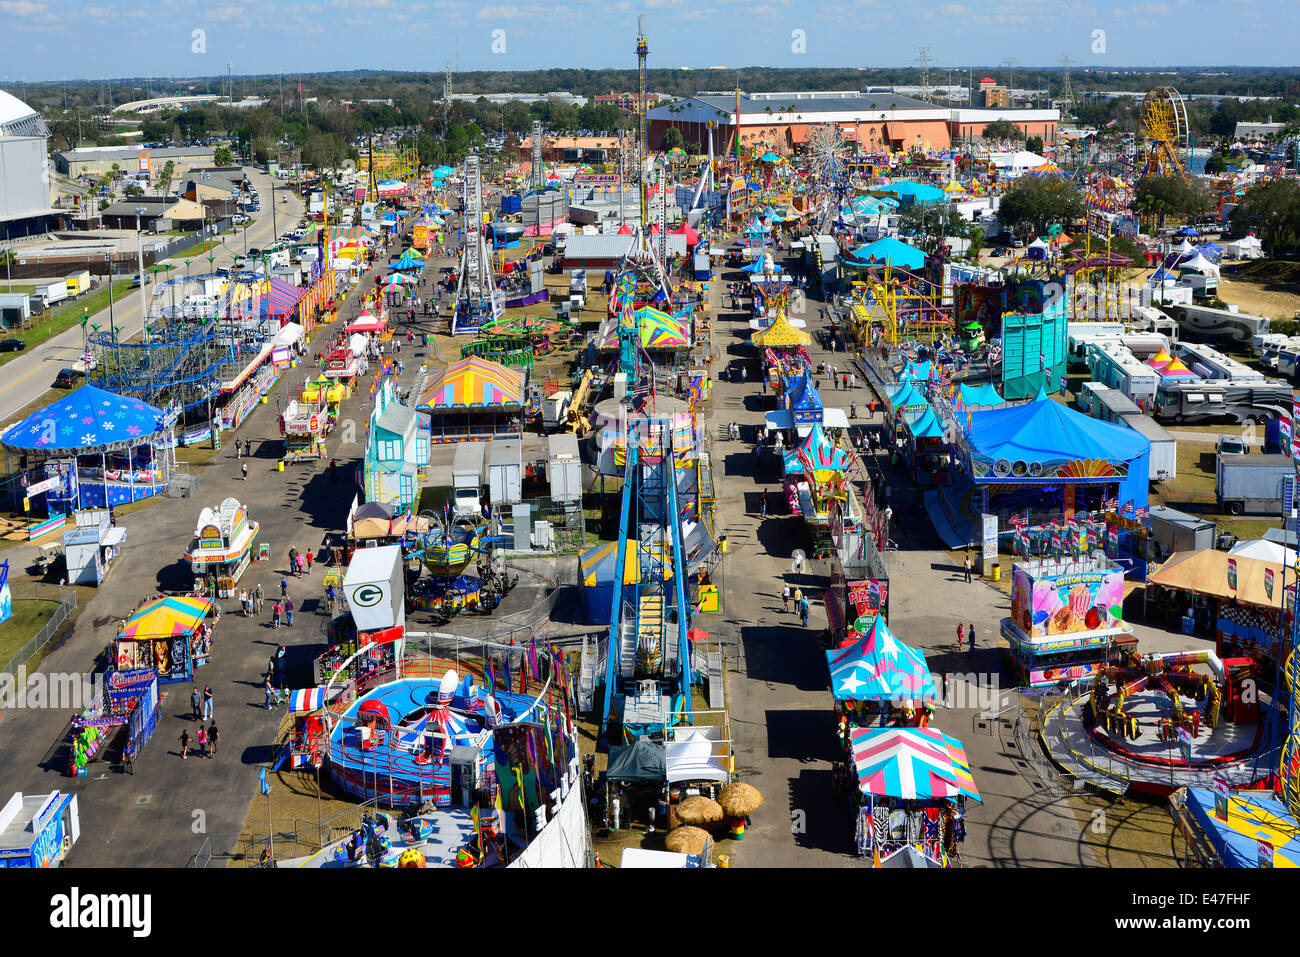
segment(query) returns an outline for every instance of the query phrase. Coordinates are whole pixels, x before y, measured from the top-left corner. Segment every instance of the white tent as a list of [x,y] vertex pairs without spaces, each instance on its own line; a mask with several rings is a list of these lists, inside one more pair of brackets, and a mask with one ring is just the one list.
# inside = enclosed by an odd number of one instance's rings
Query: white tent
[[1047,158],[1038,154],[1023,150],[1013,152],[995,152],[990,154],[990,161],[998,170],[1017,175],[1031,169],[1042,166],[1048,162]]
[[1228,243],[1225,248],[1225,254],[1227,258],[1246,260],[1264,258],[1262,243],[1256,236],[1250,235],[1241,239]]
[[1262,540],[1240,541],[1229,550],[1229,554],[1234,556],[1252,558],[1289,567],[1294,567],[1298,555],[1294,549],[1288,548],[1279,543],[1261,539]]
[[1214,277],[1219,277],[1219,267],[1204,256],[1200,251],[1196,251],[1190,259],[1177,265],[1177,269],[1181,271],[1186,270],[1194,271],[1202,275]]
[[367,337],[359,333],[354,333],[349,339],[349,346],[351,351],[354,356],[360,356],[365,352],[368,341]]
[[1196,252],[1196,247],[1185,237],[1181,244],[1173,249],[1172,253],[1179,257],[1192,254]]

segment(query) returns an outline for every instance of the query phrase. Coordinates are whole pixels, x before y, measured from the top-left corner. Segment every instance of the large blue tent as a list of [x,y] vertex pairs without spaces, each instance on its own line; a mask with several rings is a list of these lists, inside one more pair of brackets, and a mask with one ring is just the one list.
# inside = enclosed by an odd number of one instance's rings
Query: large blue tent
[[979,409],[968,413],[970,453],[969,470],[976,485],[995,486],[1022,484],[1044,487],[1086,484],[1117,484],[1119,502],[1143,509],[1148,505],[1149,439],[1134,430],[1092,418],[1051,399],[1040,391],[1035,401],[997,409]]
[[893,267],[915,270],[924,267],[926,258],[923,252],[893,237],[886,237],[853,249],[850,255],[857,261],[867,263],[874,261]]
[[995,386],[990,383],[984,383],[978,386],[964,383],[960,387],[958,404],[964,408],[971,408],[979,406],[993,406],[1002,405],[1005,400],[998,392]]
[[125,448],[146,443],[150,437],[164,432],[168,427],[163,411],[149,404],[87,385],[11,426],[0,438],[0,445],[17,452],[38,452],[54,455],[69,455]]
[[948,200],[948,194],[940,187],[905,180],[895,182],[887,186],[881,187],[882,191],[894,192],[904,203],[909,202],[923,205],[943,203]]

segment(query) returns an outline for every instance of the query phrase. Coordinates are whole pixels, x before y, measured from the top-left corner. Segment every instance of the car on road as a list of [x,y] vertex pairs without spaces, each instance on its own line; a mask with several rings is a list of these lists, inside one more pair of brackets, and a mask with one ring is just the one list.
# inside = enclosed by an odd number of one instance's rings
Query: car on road
[[19,338],[7,338],[0,341],[0,352],[14,352],[23,351],[26,347],[26,342]]
[[77,384],[79,373],[71,368],[62,368],[57,375],[53,384],[55,388],[73,389]]
[[1244,455],[1248,453],[1249,449],[1242,437],[1227,435],[1220,435],[1216,441],[1216,453],[1224,455]]
[[247,256],[252,258],[256,258],[261,256],[262,250],[255,247],[251,248],[247,251]]
[[237,213],[232,218],[232,222],[236,225],[242,225],[251,222],[251,217],[243,213]]

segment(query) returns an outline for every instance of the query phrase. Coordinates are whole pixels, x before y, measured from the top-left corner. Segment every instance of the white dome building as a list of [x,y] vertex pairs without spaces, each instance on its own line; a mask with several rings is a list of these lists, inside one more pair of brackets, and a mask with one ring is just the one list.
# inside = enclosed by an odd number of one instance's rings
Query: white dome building
[[0,239],[45,232],[49,219],[57,213],[51,208],[48,151],[49,129],[40,114],[9,93],[0,90]]

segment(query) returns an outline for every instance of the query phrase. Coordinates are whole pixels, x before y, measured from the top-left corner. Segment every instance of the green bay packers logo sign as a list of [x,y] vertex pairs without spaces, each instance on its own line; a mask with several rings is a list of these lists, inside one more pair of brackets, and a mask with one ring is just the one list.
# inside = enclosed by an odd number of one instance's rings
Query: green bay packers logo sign
[[365,584],[356,587],[352,593],[351,600],[352,604],[361,607],[371,607],[380,603],[385,597],[385,590],[375,584]]

